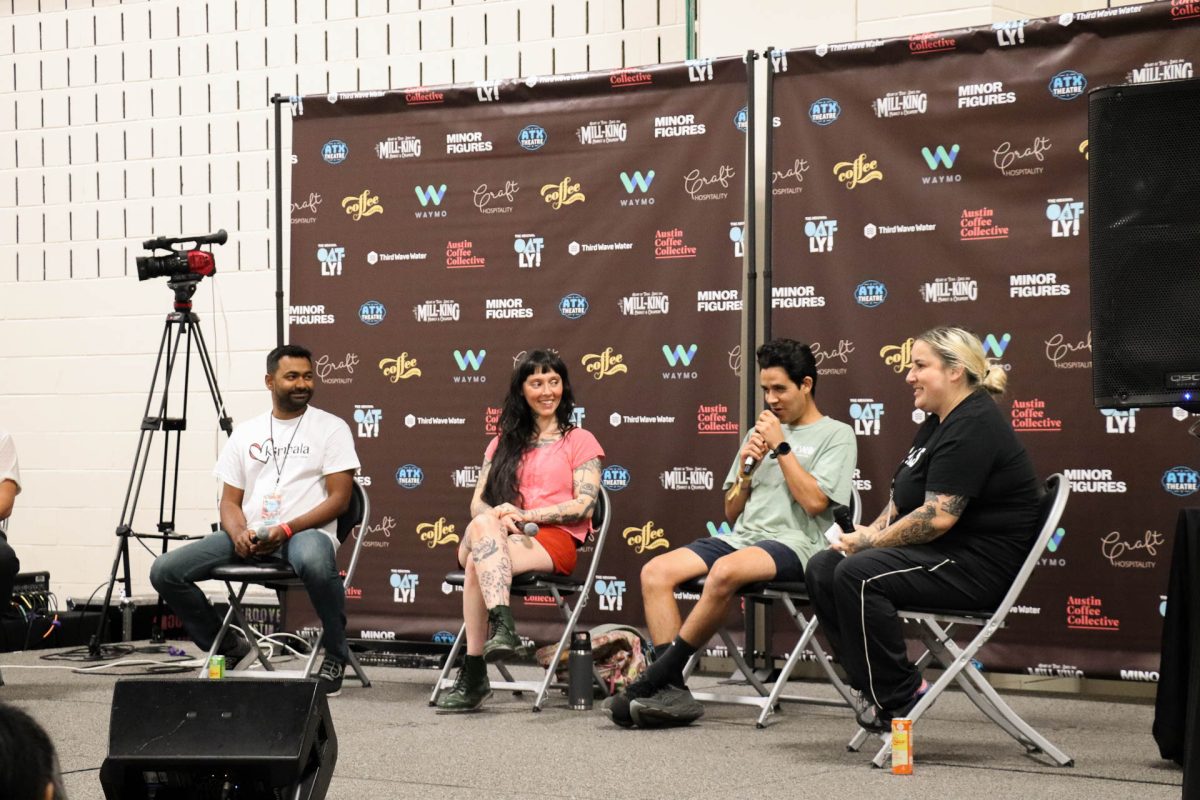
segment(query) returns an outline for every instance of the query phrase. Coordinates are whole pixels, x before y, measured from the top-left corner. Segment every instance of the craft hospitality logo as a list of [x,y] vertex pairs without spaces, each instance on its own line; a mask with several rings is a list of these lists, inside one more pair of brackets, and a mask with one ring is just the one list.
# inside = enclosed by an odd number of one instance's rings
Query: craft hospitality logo
[[507,214],[512,213],[514,209],[515,197],[520,188],[520,184],[514,180],[506,180],[502,188],[493,189],[486,183],[478,185],[473,192],[473,203],[479,212],[483,214]]
[[1045,160],[1047,151],[1052,147],[1051,140],[1045,136],[1036,136],[1028,145],[1023,142],[1019,145],[1007,140],[993,148],[993,165],[1006,177],[1041,175],[1044,171],[1042,164]]

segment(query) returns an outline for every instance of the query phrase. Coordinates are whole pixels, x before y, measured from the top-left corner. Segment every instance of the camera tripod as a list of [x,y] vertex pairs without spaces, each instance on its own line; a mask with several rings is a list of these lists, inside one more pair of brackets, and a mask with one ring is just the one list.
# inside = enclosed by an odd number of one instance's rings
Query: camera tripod
[[[201,279],[201,275],[188,274],[169,278],[168,285],[175,293],[174,311],[166,315],[155,367],[141,423],[137,449],[116,534],[118,542],[101,611],[100,623],[88,646],[90,658],[100,658],[108,625],[109,609],[119,570],[123,567],[122,581],[126,598],[132,595],[132,586],[129,549],[130,539],[156,539],[162,542],[162,553],[166,553],[169,540],[190,540],[202,537],[176,533],[175,525],[180,458],[180,439],[187,426],[187,409],[192,350],[195,346],[217,414],[220,428],[229,436],[232,432],[232,420],[227,414],[197,315],[193,313],[191,299]],[[162,475],[159,491],[159,519],[155,533],[138,532],[133,529],[133,521],[154,442],[154,433],[164,431],[162,451]],[[170,388],[183,344],[183,387],[180,412],[176,417],[170,414]],[[159,598],[152,640],[161,641],[162,600]],[[160,400],[153,415],[160,371],[163,376]]]

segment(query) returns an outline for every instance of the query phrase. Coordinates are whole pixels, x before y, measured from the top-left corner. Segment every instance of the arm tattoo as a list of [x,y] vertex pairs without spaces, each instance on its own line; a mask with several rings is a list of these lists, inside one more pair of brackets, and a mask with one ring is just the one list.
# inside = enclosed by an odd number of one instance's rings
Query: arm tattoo
[[937,537],[937,532],[932,525],[932,521],[938,512],[933,504],[927,503],[911,512],[905,519],[898,522],[896,533],[901,546],[927,543]]
[[952,495],[941,495],[939,503],[941,512],[956,517],[961,517],[968,501],[967,497]]
[[598,474],[601,462],[599,458],[593,458],[575,468],[573,472],[573,483],[574,499],[551,507],[547,507],[530,511],[530,517],[534,522],[554,524],[572,523],[587,519],[595,505],[599,492]]
[[492,463],[492,459],[485,459],[481,467],[480,474],[478,479],[477,488],[478,495],[474,495],[471,503],[470,510],[472,517],[481,515],[489,511],[492,507],[482,499],[482,487],[486,486],[486,482],[490,471],[490,467]]

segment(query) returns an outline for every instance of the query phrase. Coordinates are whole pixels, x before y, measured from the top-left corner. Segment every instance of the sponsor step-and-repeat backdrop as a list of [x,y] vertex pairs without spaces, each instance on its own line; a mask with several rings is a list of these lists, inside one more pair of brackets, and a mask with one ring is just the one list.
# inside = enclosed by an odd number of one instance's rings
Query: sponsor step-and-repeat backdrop
[[771,301],[774,332],[816,342],[822,410],[852,423],[859,438],[859,487],[868,520],[886,504],[891,476],[921,420],[905,382],[913,336],[937,324],[960,324],[978,332],[990,357],[1009,374],[1009,392],[998,401],[1043,475],[1061,471],[1074,489],[1064,517],[1005,629],[981,655],[984,668],[1042,675],[1156,680],[1172,531],[1179,508],[1196,503],[1199,458],[1183,409],[1098,410],[1092,406],[1088,274],[1087,91],[1105,85],[1192,78],[1200,40],[1200,5],[1165,2],[1001,23],[986,27],[772,53],[774,111],[772,172],[774,276]]
[[[747,83],[742,59],[719,59],[600,73],[553,75],[471,85],[304,97],[294,121],[290,340],[314,350],[318,385],[313,403],[351,422],[373,511],[348,602],[350,637],[449,641],[461,621],[461,597],[442,579],[455,563],[485,447],[494,433],[515,362],[530,348],[556,349],[568,367],[576,402],[574,423],[594,433],[607,453],[602,481],[612,495],[612,524],[585,623],[642,621],[638,576],[642,563],[667,549],[724,528],[720,484],[738,445],[738,375],[743,368],[740,335]],[[530,597],[517,614],[520,632],[542,643],[558,618],[549,597]]]

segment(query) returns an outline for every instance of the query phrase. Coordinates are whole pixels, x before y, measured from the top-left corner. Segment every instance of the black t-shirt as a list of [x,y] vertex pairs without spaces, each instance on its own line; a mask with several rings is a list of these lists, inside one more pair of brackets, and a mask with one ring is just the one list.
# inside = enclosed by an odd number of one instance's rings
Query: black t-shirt
[[1029,456],[987,391],[981,389],[964,399],[943,421],[930,414],[917,432],[912,447],[894,477],[893,500],[901,516],[924,504],[926,492],[966,497],[968,501],[963,514],[951,529],[933,542],[949,554],[973,556],[1013,566],[1022,563],[1034,541],[1041,487]]

